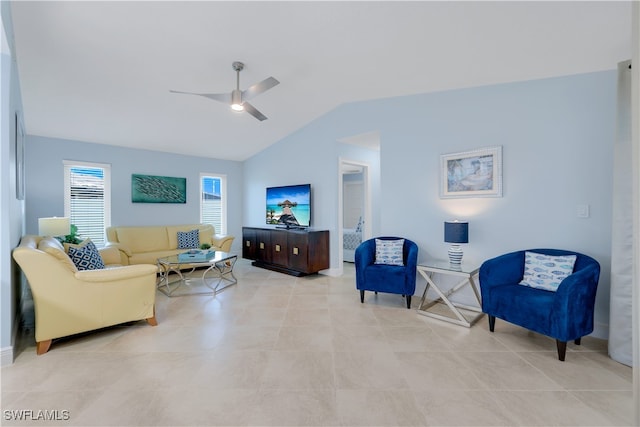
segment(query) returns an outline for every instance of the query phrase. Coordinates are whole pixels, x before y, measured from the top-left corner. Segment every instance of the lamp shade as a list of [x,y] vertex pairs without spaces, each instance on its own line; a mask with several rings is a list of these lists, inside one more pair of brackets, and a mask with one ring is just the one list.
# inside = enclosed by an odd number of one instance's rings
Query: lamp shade
[[70,231],[70,221],[68,217],[49,217],[47,218],[39,218],[38,221],[39,235],[42,236],[51,236],[51,237],[68,235]]
[[454,221],[448,221],[444,223],[444,241],[448,243],[454,243],[458,244],[463,243],[468,243],[468,222]]

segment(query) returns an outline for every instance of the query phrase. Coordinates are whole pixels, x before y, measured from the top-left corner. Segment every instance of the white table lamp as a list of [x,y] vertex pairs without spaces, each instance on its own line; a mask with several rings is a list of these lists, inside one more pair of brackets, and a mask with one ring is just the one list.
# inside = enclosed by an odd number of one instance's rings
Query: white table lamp
[[38,221],[39,236],[48,236],[52,237],[69,235],[70,231],[70,221],[68,217],[49,217],[45,218],[39,218]]

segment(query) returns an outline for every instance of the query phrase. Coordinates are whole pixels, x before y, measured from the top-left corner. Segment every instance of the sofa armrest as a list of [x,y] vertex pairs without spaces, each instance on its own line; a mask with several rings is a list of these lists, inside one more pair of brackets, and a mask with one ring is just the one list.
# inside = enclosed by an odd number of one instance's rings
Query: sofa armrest
[[218,250],[225,252],[230,252],[232,243],[234,239],[234,236],[217,234],[212,235],[212,243],[213,249]]
[[369,265],[374,264],[375,260],[375,239],[370,239],[361,243],[355,250],[355,262],[356,268],[363,268]]
[[98,250],[103,261],[105,265],[121,264],[122,260],[121,259],[120,251],[115,247],[111,246],[100,248]]
[[112,243],[110,242],[105,245],[105,247],[114,247],[128,256],[132,256],[132,252],[130,248],[125,245],[118,243]]
[[78,271],[75,275],[75,279],[85,282],[91,282],[95,283],[100,282],[110,282],[118,280],[122,280],[140,277],[152,274],[155,275],[157,271],[157,267],[155,265],[147,264],[139,264],[137,265],[131,265],[106,269],[88,270]]
[[593,321],[595,301],[600,272],[600,265],[594,261],[594,263],[570,275],[563,280],[556,291],[552,309],[550,312],[553,336],[565,340],[570,340],[580,336],[583,331],[577,325],[593,330]]
[[480,285],[484,290],[494,286],[519,283],[522,279],[524,271],[524,251],[519,251],[502,255],[484,262],[481,266],[479,272],[479,277]]
[[117,249],[120,253],[120,262],[117,264],[129,265],[129,258],[134,254],[128,246],[118,243],[108,242],[105,246],[107,249],[112,247]]

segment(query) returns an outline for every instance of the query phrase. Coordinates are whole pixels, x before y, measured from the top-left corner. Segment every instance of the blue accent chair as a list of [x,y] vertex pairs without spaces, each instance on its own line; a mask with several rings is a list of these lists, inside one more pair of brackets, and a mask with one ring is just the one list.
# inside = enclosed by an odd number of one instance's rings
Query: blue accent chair
[[593,332],[595,299],[601,266],[596,260],[586,255],[570,251],[553,249],[529,249],[528,251],[554,256],[577,255],[572,275],[565,278],[555,292],[519,285],[524,273],[525,250],[509,253],[486,261],[480,266],[479,277],[482,299],[482,309],[488,316],[490,332],[494,332],[496,317],[511,323],[556,339],[558,359],[564,362],[567,342],[573,340],[578,346],[582,337]]
[[[361,304],[363,303],[365,291],[399,294],[406,297],[406,305],[410,310],[411,298],[415,291],[418,248],[417,244],[410,240],[405,239],[403,247],[403,260],[404,266],[387,265],[374,263],[376,251],[375,237],[363,242],[355,250],[356,286],[360,293]],[[401,239],[401,237],[392,237],[384,236],[376,239],[389,240]]]

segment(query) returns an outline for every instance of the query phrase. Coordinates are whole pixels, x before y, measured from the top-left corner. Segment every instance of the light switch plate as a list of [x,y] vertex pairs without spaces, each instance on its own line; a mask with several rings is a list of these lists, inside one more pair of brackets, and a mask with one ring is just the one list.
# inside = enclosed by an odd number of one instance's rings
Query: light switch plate
[[589,218],[590,216],[590,206],[587,204],[580,204],[576,206],[576,213],[578,218]]

